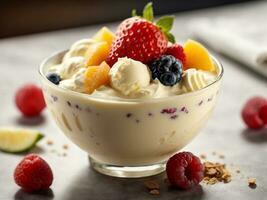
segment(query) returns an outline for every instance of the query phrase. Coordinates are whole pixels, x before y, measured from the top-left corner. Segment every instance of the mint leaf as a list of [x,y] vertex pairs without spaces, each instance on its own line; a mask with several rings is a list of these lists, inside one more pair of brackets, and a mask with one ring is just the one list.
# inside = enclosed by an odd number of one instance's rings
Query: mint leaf
[[137,12],[136,9],[133,9],[131,13],[132,17],[133,17],[137,16]]
[[152,22],[153,20],[153,11],[152,2],[150,2],[144,7],[143,12],[143,18],[144,18],[149,21]]
[[157,20],[156,25],[164,32],[169,32],[171,29],[173,25],[174,17],[172,16],[165,16],[161,17]]
[[174,35],[168,32],[164,32],[164,33],[167,38],[169,42],[174,43],[175,43],[175,39]]

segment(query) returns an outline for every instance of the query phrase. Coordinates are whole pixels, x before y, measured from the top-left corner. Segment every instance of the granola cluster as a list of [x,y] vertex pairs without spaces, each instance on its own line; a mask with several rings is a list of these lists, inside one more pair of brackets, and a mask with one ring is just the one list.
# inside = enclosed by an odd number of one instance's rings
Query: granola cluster
[[215,184],[219,182],[228,183],[231,181],[231,176],[230,172],[226,169],[226,166],[227,165],[216,162],[217,163],[209,162],[204,162],[204,177],[203,181],[207,184],[211,185]]

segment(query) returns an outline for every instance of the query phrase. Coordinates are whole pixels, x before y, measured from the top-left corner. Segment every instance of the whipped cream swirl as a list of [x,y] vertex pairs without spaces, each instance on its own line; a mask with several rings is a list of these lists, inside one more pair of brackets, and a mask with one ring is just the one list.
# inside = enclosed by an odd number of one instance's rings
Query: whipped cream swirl
[[184,72],[181,84],[181,87],[184,93],[189,92],[191,92],[199,90],[207,86],[213,82],[215,81],[216,77],[214,74],[206,71],[201,70],[197,70],[193,68],[189,69],[188,69]]

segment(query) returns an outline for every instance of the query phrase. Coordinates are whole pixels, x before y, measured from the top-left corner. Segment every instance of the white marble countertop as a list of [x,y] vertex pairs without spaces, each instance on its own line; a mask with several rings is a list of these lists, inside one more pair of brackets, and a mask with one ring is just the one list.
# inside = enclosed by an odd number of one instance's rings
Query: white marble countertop
[[[41,117],[31,120],[21,117],[14,104],[14,95],[16,90],[20,85],[30,82],[38,83],[38,74],[37,69],[40,62],[46,57],[56,51],[64,49],[78,39],[89,37],[102,25],[86,27],[26,36],[0,40],[0,126],[18,126],[35,128],[41,130],[47,137],[32,151],[38,153],[46,159],[51,165],[55,175],[53,184],[50,191],[45,194],[27,195],[17,187],[13,180],[13,171],[16,165],[23,155],[13,155],[0,152],[0,200],[41,199],[60,199],[64,200],[83,199],[105,200],[112,199],[120,200],[129,199],[198,199],[217,200],[230,199],[254,199],[261,200],[266,199],[267,191],[267,180],[266,176],[267,166],[267,129],[257,132],[246,130],[240,118],[240,110],[246,99],[254,95],[266,95],[267,80],[257,75],[243,66],[224,57],[216,54],[225,67],[224,83],[221,96],[216,109],[208,124],[194,140],[185,149],[198,155],[202,153],[208,154],[208,160],[216,160],[224,162],[233,170],[238,167],[242,171],[239,175],[233,172],[233,181],[227,184],[218,184],[211,186],[203,184],[189,191],[172,190],[163,183],[163,174],[154,178],[161,182],[161,196],[150,196],[143,184],[143,179],[118,179],[101,175],[91,170],[88,164],[87,155],[72,144],[59,130],[46,110]],[[174,33],[179,40],[183,40],[191,36],[184,25],[190,20],[201,16],[208,17],[219,15],[232,15],[237,16],[239,12],[256,12],[262,5],[266,5],[267,1],[257,1],[252,3],[176,14]],[[247,185],[247,177],[256,177],[258,185],[256,189],[250,189]],[[225,155],[225,159],[221,160],[212,155],[213,150]],[[66,143],[71,146],[67,151],[67,156],[61,156],[64,151],[62,147]],[[56,143],[52,146],[47,146],[46,141],[49,137]],[[106,25],[114,30],[116,23]]]

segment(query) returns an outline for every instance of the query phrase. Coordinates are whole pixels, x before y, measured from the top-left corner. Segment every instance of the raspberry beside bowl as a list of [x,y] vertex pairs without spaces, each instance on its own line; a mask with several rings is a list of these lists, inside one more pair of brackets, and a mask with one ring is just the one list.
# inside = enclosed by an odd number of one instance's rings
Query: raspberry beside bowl
[[210,116],[216,102],[223,75],[223,67],[214,57],[213,60],[219,72],[217,80],[208,86],[200,90],[193,92],[164,98],[143,100],[139,99],[126,99],[121,101],[110,99],[103,99],[72,91],[60,88],[47,80],[46,75],[49,67],[59,63],[66,52],[65,51],[55,54],[43,61],[39,69],[43,91],[47,106],[57,124],[66,136],[82,149],[88,153],[92,167],[101,173],[113,176],[122,177],[143,177],[157,174],[165,170],[165,164],[168,158],[187,144],[194,138]]

